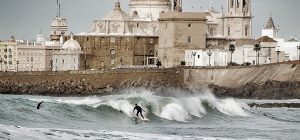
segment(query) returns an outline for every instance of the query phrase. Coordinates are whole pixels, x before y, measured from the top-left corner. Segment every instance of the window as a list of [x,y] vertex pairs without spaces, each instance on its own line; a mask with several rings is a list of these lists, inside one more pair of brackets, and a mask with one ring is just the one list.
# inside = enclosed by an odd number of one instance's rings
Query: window
[[115,37],[111,37],[110,40],[110,42],[115,42]]
[[210,36],[214,36],[216,33],[214,32],[216,32],[215,28],[210,28],[209,30]]
[[139,23],[137,23],[137,28],[139,28]]
[[231,30],[229,26],[227,30],[228,34],[227,32],[228,36],[230,36],[230,30]]
[[151,45],[154,41],[153,38],[150,38],[150,43]]
[[111,63],[112,65],[115,64],[115,59],[111,59]]
[[31,62],[33,62],[33,57],[31,57]]
[[191,24],[188,24],[188,27],[191,27]]
[[234,6],[234,0],[231,0],[231,8],[235,7]]
[[112,33],[119,33],[119,26],[120,25],[116,24],[112,26]]
[[192,37],[190,36],[188,36],[188,43],[191,43],[192,41]]
[[129,31],[132,33],[134,33],[134,27],[135,29],[134,25],[130,25],[129,27]]
[[200,57],[200,55],[198,55],[198,60]]
[[138,16],[138,12],[136,11],[134,11],[133,14],[133,16]]
[[239,8],[240,4],[239,0],[237,0],[237,8]]
[[245,27],[245,36],[248,36],[248,27]]
[[114,59],[116,56],[116,50],[115,49],[111,49],[110,51],[111,57],[111,59]]
[[246,0],[243,0],[243,5],[244,9],[247,3]]

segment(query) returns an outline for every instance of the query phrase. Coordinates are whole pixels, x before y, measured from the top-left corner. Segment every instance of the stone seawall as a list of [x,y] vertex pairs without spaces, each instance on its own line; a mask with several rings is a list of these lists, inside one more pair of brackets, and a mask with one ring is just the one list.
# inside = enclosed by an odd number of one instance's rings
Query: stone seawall
[[273,99],[300,99],[300,64],[276,64],[272,65],[268,65],[245,67],[222,68],[200,69],[184,69],[184,83],[188,86],[194,88],[208,87],[212,89],[214,93],[220,96],[231,96],[245,98]]
[[118,69],[120,70],[100,71],[80,71],[58,72],[36,72],[0,73],[0,93],[7,94],[23,94],[40,95],[63,96],[78,96],[95,95],[99,95],[107,93],[113,89],[118,89],[128,87],[137,87],[141,86],[146,87],[153,87],[164,86],[177,87],[181,86],[183,81],[183,77],[182,73],[180,69],[146,69],[136,70]]

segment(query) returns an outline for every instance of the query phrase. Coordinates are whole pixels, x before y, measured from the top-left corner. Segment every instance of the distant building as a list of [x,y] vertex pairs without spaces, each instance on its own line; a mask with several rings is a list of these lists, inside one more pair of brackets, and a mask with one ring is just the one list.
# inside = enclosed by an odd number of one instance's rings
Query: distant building
[[272,17],[270,17],[266,25],[262,29],[262,36],[267,36],[271,38],[272,38],[278,42],[277,44],[276,51],[278,50],[283,54],[285,55],[285,61],[296,60],[300,60],[300,48],[297,47],[300,46],[300,41],[295,37],[291,37],[287,42],[285,39],[281,38],[279,38],[279,26],[276,27],[275,25]]
[[67,23],[67,19],[66,19],[62,17],[61,16],[61,9],[60,2],[57,0],[57,14],[53,19],[51,25],[51,33],[50,37],[51,41],[60,41],[60,36],[62,36],[67,33],[68,29]]
[[181,62],[185,60],[185,50],[189,50],[204,49],[206,48],[206,30],[207,32],[206,15],[203,13],[198,13],[176,12],[172,12],[168,13],[161,13],[159,18],[160,28],[159,39],[158,56],[164,68],[180,66]]
[[15,40],[10,40],[6,41],[0,42],[0,71],[14,71],[16,68],[16,57],[15,59],[16,53],[16,48],[17,42],[16,44]]
[[35,45],[17,45],[16,50],[16,61],[18,61],[18,71],[46,71],[51,70],[52,53],[60,49],[60,46],[55,46]]
[[62,71],[75,70],[79,70],[80,66],[80,54],[82,53],[81,48],[79,44],[76,40],[73,39],[73,34],[71,34],[71,36],[70,40],[66,41],[63,45],[61,49],[62,50],[56,51],[54,52],[52,58],[52,70],[55,71]]
[[207,19],[208,19],[207,23],[208,27],[207,34],[208,32],[208,39],[210,38],[214,39],[215,38],[230,38],[239,39],[241,38],[246,39],[250,39],[252,36],[252,19],[253,17],[251,11],[251,0],[227,0],[227,12],[225,13],[224,14],[223,7],[221,12],[215,11],[213,7],[205,12],[207,15]]
[[[91,31],[80,33],[74,36],[74,39],[78,41],[83,50],[84,53],[81,60],[81,64],[85,63],[87,69],[97,69],[117,67],[138,67],[155,66],[156,61],[158,42],[159,23],[158,22],[159,13],[171,11],[171,4],[170,0],[129,0],[129,14],[121,10],[121,2],[117,1],[113,10],[106,15],[100,20],[94,20]],[[84,69],[82,64],[80,69]]]

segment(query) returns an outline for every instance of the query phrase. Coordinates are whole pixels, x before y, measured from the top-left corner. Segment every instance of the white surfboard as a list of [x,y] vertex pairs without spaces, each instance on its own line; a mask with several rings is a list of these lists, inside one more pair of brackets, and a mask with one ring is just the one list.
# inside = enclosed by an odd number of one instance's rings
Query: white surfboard
[[150,120],[146,118],[143,118],[145,119],[135,116],[134,117],[136,120],[137,122],[139,120],[144,122],[148,122]]

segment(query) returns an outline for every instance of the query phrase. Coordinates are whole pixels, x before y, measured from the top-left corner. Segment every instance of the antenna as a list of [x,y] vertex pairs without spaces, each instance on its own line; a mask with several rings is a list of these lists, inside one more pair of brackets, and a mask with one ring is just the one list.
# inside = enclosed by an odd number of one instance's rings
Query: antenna
[[60,18],[60,10],[61,6],[59,2],[59,12],[58,10],[59,15],[58,15]]
[[56,16],[58,19],[58,10],[59,12],[58,6],[58,2],[59,4],[58,0],[57,1],[57,6],[56,4],[57,10]]
[[214,0],[211,0],[210,5],[210,10],[213,10],[213,6]]

